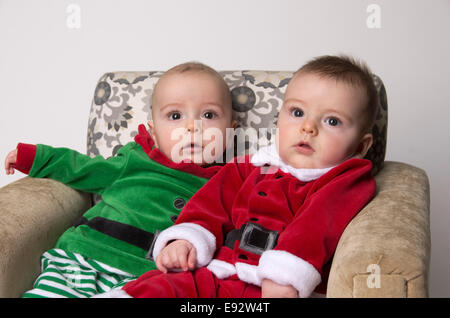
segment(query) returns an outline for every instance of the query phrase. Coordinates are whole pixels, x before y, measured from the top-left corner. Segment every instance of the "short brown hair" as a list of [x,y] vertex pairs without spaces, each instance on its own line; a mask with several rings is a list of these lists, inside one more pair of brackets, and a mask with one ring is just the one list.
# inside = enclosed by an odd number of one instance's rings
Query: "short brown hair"
[[152,106],[154,100],[155,92],[157,91],[158,83],[163,78],[172,74],[178,74],[190,72],[196,72],[205,73],[211,75],[218,80],[223,90],[224,96],[226,100],[226,103],[229,103],[231,109],[231,96],[230,89],[228,85],[225,81],[221,74],[212,68],[202,63],[193,61],[192,62],[188,62],[177,65],[173,67],[168,70],[163,74],[155,85],[153,90],[152,99]]
[[317,57],[308,62],[295,72],[294,76],[303,73],[312,73],[321,76],[334,79],[353,86],[361,87],[365,90],[367,98],[365,125],[366,132],[370,132],[375,121],[376,113],[379,106],[379,96],[369,67],[363,61],[358,61],[352,57],[344,55],[336,56],[325,55]]

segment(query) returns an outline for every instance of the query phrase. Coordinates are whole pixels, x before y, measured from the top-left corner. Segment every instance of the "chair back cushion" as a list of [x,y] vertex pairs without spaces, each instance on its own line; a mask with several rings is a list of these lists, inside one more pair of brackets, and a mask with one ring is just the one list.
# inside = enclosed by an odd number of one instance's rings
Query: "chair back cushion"
[[[90,111],[87,139],[87,154],[91,156],[101,155],[106,158],[115,155],[120,147],[133,140],[139,125],[147,123],[151,118],[151,98],[155,84],[164,72],[158,71],[144,72],[114,72],[104,74],[99,80],[96,87]],[[220,72],[230,87],[233,104],[233,114],[238,123],[237,136],[245,133],[246,140],[244,150],[248,153],[254,153],[258,148],[274,141],[275,130],[278,113],[281,107],[285,89],[294,72],[274,71],[224,71]],[[374,81],[380,97],[380,105],[372,131],[374,136],[374,142],[366,157],[372,161],[374,165],[373,171],[374,175],[382,168],[386,149],[387,123],[387,101],[385,88],[380,78],[374,74]]]

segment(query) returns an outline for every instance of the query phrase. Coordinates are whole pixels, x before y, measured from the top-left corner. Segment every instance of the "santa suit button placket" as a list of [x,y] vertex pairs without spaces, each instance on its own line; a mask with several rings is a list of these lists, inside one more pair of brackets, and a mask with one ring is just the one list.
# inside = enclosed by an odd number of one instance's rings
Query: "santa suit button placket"
[[173,205],[176,209],[180,210],[185,206],[186,202],[183,198],[176,198],[173,203]]

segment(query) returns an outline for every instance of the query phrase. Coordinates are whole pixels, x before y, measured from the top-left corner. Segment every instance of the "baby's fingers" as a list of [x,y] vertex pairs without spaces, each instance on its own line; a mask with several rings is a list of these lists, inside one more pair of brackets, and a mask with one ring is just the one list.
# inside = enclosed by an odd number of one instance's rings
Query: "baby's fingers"
[[14,165],[17,161],[17,148],[9,153],[8,154],[5,159],[4,166],[7,176],[9,174],[14,174]]
[[14,164],[13,164],[7,160],[5,162],[5,170],[7,175],[12,174],[14,174],[15,169],[14,168]]
[[164,263],[163,259],[165,255],[159,255],[156,259],[155,264],[158,270],[159,270],[164,273],[167,273],[168,271],[167,267],[165,265],[165,261]]
[[190,251],[189,255],[188,256],[188,266],[189,270],[194,270],[196,266],[196,261],[197,259],[196,250],[194,246]]
[[185,253],[181,253],[178,255],[178,259],[179,269],[180,267],[183,271],[187,271],[189,269],[188,266],[187,254]]

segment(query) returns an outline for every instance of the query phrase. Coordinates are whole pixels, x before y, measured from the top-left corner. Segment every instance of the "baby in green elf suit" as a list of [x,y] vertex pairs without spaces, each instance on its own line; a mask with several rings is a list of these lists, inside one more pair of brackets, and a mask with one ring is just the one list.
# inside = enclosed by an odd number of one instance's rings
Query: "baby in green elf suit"
[[53,148],[42,144],[34,145],[21,143],[7,155],[5,162],[6,174],[13,174],[15,169],[27,174],[31,177],[55,179],[75,189],[100,194],[103,200],[88,210],[78,222],[64,233],[57,242],[55,248],[44,253],[41,258],[42,272],[31,290],[25,293],[23,297],[89,297],[118,287],[148,271],[157,267],[149,257],[155,233],[172,225],[181,209],[196,191],[201,187],[220,169],[227,146],[226,141],[236,124],[232,117],[231,99],[229,89],[221,75],[211,68],[201,63],[190,62],[176,66],[165,72],[156,85],[152,98],[152,120],[148,124],[151,136],[144,125],[140,125],[135,140],[122,147],[115,156],[105,159],[100,156],[93,158],[66,148]]

